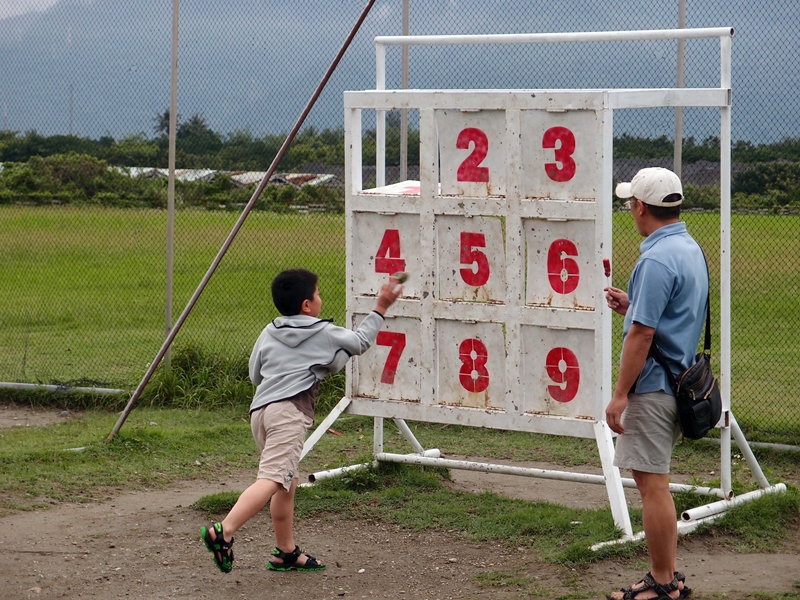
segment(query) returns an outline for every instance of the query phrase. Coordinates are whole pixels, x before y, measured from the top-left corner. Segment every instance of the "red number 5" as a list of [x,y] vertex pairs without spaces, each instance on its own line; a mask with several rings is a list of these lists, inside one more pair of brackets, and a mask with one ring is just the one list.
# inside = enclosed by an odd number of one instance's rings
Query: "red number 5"
[[548,385],[548,391],[552,398],[559,402],[568,402],[574,399],[580,386],[580,370],[576,355],[567,348],[559,347],[551,349],[546,358],[546,370],[550,379],[559,385]]
[[560,169],[557,163],[546,163],[544,167],[549,178],[557,182],[564,182],[568,181],[574,177],[576,169],[576,164],[572,156],[576,147],[576,143],[574,135],[570,130],[564,127],[558,126],[549,129],[545,132],[542,141],[542,147],[545,149],[554,149],[555,160],[561,163],[562,167]]
[[[462,341],[459,347],[459,357],[462,363],[459,374],[459,378],[460,382],[465,389],[470,392],[484,392],[488,387],[490,382],[489,373],[485,366],[488,359],[488,351],[484,343],[477,339],[467,339]],[[478,376],[473,378],[473,372]]]
[[[473,249],[477,247],[481,248],[486,247],[485,235],[483,233],[465,232],[461,232],[460,237],[460,261],[462,265],[470,265],[470,268],[461,268],[460,273],[464,282],[469,285],[478,287],[484,285],[489,280],[490,270],[488,259],[484,253]],[[472,267],[473,264],[477,264],[477,271],[473,272]]]
[[381,376],[381,383],[391,384],[394,382],[400,358],[403,351],[406,345],[406,335],[402,333],[382,330],[378,332],[376,340],[377,345],[390,347],[390,349]]
[[547,271],[549,283],[555,292],[563,295],[571,293],[577,288],[580,277],[580,270],[576,260],[578,253],[575,243],[567,239],[557,239],[550,246],[547,257]]
[[457,149],[469,149],[471,143],[475,145],[471,154],[462,162],[457,171],[457,181],[474,182],[489,182],[489,168],[479,166],[486,156],[488,152],[488,138],[482,130],[470,127],[463,130],[459,133],[456,144]]

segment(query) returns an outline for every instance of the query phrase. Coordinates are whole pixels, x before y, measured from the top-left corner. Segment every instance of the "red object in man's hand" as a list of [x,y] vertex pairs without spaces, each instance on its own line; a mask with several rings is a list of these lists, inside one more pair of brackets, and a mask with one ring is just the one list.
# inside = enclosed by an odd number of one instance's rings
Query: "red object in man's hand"
[[603,264],[605,276],[608,278],[611,274],[611,268],[610,259],[608,258],[603,258]]

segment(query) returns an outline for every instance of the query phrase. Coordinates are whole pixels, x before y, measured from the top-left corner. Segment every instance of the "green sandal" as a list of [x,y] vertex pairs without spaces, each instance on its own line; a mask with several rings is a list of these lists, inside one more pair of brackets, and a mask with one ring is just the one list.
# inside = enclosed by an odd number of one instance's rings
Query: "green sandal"
[[[234,558],[232,547],[234,541],[233,537],[228,543],[224,539],[222,524],[218,522],[212,524],[210,528],[201,527],[201,535],[206,547],[213,555],[215,564],[223,573],[227,573],[231,572]],[[210,532],[213,529],[215,535],[214,539],[211,538]]]
[[306,560],[305,564],[301,565],[296,564],[300,556],[304,552],[296,545],[292,553],[287,553],[282,551],[276,547],[273,550],[272,555],[276,557],[281,558],[283,562],[279,563],[268,561],[268,569],[278,571],[319,571],[323,570],[327,567],[312,556],[306,553]]

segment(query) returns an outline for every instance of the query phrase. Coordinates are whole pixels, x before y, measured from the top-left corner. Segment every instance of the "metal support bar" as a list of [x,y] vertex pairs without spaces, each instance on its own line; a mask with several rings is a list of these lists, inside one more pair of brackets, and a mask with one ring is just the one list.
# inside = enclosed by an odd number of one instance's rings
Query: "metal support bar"
[[319,425],[315,430],[312,435],[308,437],[304,444],[300,459],[302,460],[311,450],[332,424],[349,405],[352,400],[348,397],[344,397],[339,402]]
[[725,499],[705,505],[687,510],[682,512],[681,517],[683,521],[690,521],[704,518],[727,510],[733,507],[771,493],[786,492],[786,485],[781,482],[773,486],[763,489],[756,490],[737,496],[731,499]]

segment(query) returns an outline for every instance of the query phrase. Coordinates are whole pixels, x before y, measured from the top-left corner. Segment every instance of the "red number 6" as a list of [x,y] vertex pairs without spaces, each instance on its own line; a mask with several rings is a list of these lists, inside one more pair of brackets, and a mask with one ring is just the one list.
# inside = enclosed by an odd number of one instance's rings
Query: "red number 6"
[[573,292],[578,286],[580,278],[580,270],[576,260],[578,253],[575,243],[567,239],[556,239],[548,249],[547,262],[547,269],[548,279],[552,289],[557,293],[564,295]]

